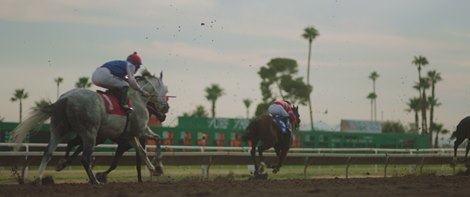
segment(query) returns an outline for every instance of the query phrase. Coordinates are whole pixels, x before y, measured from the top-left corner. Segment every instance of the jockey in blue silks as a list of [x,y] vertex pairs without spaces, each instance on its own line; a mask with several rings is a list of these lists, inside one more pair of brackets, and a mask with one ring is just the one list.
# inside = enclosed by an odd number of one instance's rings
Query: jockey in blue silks
[[296,117],[292,109],[291,105],[288,101],[284,101],[280,100],[282,101],[276,101],[272,102],[268,108],[268,112],[276,119],[281,129],[282,133],[287,134],[288,134],[292,131],[291,125],[296,121]]
[[146,97],[150,96],[149,93],[144,90],[140,86],[137,82],[134,76],[135,74],[142,64],[142,59],[137,55],[137,51],[128,56],[126,60],[116,60],[107,62],[101,66],[96,69],[92,75],[92,82],[96,85],[110,90],[118,100],[120,105],[125,112],[131,112],[133,109],[126,104],[129,86],[139,92]]

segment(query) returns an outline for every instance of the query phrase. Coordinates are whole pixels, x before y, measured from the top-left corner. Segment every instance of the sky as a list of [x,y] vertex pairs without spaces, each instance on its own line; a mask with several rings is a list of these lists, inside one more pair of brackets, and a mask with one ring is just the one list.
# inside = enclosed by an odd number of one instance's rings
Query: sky
[[[210,111],[210,102],[205,99],[205,88],[215,83],[223,88],[225,93],[216,103],[216,117],[243,118],[247,112],[242,99],[254,100],[248,112],[253,115],[257,104],[261,101],[259,69],[276,57],[290,58],[297,61],[299,68],[298,76],[306,78],[307,70],[308,42],[301,35],[306,27],[314,26],[321,33],[313,42],[312,49],[310,82],[315,89],[311,95],[314,121],[316,126],[338,130],[341,119],[370,120],[370,101],[366,97],[372,90],[372,81],[367,77],[375,70],[379,75],[376,85],[378,120],[399,121],[406,125],[414,121],[414,115],[406,111],[408,99],[419,95],[412,87],[418,78],[417,67],[412,64],[413,58],[420,55],[426,57],[429,62],[422,70],[423,75],[432,70],[439,71],[443,80],[436,85],[436,96],[443,105],[435,109],[435,121],[444,124],[444,128],[454,130],[459,121],[470,113],[470,93],[468,81],[470,74],[470,11],[470,0],[353,0],[306,0],[286,1],[276,0],[240,1],[218,0],[152,0],[130,1],[126,0],[76,1],[52,0],[0,0],[0,116],[7,122],[19,121],[19,103],[9,101],[16,89],[24,89],[30,96],[23,102],[23,115],[27,115],[34,102],[44,98],[54,101],[57,96],[57,89],[54,79],[58,77],[65,78],[58,91],[62,93],[73,88],[79,77],[90,77],[93,71],[107,61],[126,58],[131,52],[136,51],[141,55],[144,67],[157,75],[161,70],[170,95],[177,96],[169,101],[171,108],[164,126],[176,126],[178,116],[191,112],[200,104]],[[309,128],[308,106],[300,106],[303,128]]]

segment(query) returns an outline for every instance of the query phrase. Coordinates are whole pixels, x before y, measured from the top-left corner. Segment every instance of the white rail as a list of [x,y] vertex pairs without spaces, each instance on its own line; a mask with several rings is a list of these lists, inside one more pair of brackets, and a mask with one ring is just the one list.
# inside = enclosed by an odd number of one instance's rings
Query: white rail
[[[402,149],[380,148],[290,148],[290,152],[295,153],[307,153],[320,154],[331,153],[364,154],[407,154],[414,155],[418,154],[449,155],[453,155],[453,148],[436,148],[414,149]],[[251,147],[237,147],[215,146],[192,146],[170,145],[162,145],[162,149],[167,150],[175,151],[175,152],[183,150],[197,152],[223,151],[232,152],[249,152],[251,149]],[[39,148],[43,148],[47,147],[47,143],[22,143],[18,144],[14,143],[0,143],[0,153],[10,152],[10,154],[26,153],[30,152],[31,148],[35,147]],[[8,150],[4,151],[1,151],[1,147],[6,147],[9,149],[15,146],[25,147],[17,152],[13,152]],[[118,144],[100,144],[95,147],[98,148],[111,148],[116,149]],[[147,145],[146,148],[149,149],[156,148],[156,145]],[[458,148],[458,153],[465,152],[465,148]],[[58,147],[66,147],[68,144],[59,144]]]
[[[414,165],[423,167],[426,164],[439,164],[446,165],[452,161],[453,153],[453,148],[405,149],[365,148],[291,148],[287,159],[290,160],[290,164],[304,165],[304,176],[307,177],[307,168],[313,164],[318,165],[344,164],[346,167],[346,179],[348,176],[348,171],[350,164],[384,164],[384,176],[387,176],[387,168],[390,163],[394,163]],[[247,164],[252,162],[249,155],[250,147],[226,147],[204,146],[183,146],[163,145],[163,156],[167,159],[178,160],[177,165],[184,163],[194,165],[202,164],[208,176],[209,168],[212,164]],[[0,161],[13,157],[25,157],[25,161],[29,157],[42,157],[43,151],[31,151],[32,148],[43,148],[47,147],[47,143],[24,143],[20,144],[10,143],[0,143]],[[104,152],[95,152],[94,156],[108,157],[114,156],[114,151],[106,151]],[[99,144],[96,148],[117,148],[117,144]],[[17,145],[24,147],[19,151],[11,151],[12,147]],[[462,148],[458,150],[461,157],[466,150]],[[273,150],[265,155],[273,157]],[[146,148],[156,148],[155,145],[147,145]],[[55,152],[54,155],[63,155],[63,152]],[[132,156],[136,153],[126,153],[125,156]],[[66,147],[66,144],[59,144],[58,147]],[[455,171],[455,167],[452,166]]]

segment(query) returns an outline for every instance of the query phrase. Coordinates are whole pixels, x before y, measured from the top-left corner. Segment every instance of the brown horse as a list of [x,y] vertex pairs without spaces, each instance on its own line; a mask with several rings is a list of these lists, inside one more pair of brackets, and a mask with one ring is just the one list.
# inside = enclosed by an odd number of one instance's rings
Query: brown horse
[[[251,155],[253,162],[255,166],[255,170],[254,174],[256,178],[263,173],[265,166],[263,152],[273,147],[275,151],[278,158],[278,164],[273,166],[273,173],[277,173],[282,165],[286,157],[291,144],[292,134],[285,134],[281,133],[280,127],[275,119],[269,114],[264,114],[251,121],[247,128],[244,136],[243,136],[245,140],[251,142]],[[291,122],[292,128],[291,130],[294,131],[299,126],[300,122],[300,116],[298,112],[298,107],[294,105],[293,109],[294,113],[297,117],[295,122]],[[257,162],[256,157],[256,151],[258,151],[259,157],[259,162]]]
[[[456,139],[454,143],[454,154],[453,163],[456,163],[457,161],[457,150],[459,146],[465,139],[469,139],[470,141],[470,116],[467,116],[461,120],[457,126],[456,131],[452,133],[451,139],[457,138]],[[466,147],[465,158],[464,156],[464,161],[467,161],[468,151],[469,153],[470,147],[470,142],[468,142]]]

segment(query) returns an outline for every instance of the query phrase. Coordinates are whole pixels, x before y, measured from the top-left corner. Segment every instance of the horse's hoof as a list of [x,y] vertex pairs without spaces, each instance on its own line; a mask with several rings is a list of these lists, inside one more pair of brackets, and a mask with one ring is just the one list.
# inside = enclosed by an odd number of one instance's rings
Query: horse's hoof
[[266,173],[262,174],[258,174],[254,176],[254,179],[257,180],[267,180],[268,176],[268,174]]
[[[96,178],[96,175],[94,179],[90,179],[89,182],[91,184],[97,185],[101,185],[104,184],[97,179],[99,178]],[[99,174],[98,172],[97,174]]]
[[55,182],[53,178],[51,177],[53,176],[47,176],[43,178],[42,179],[38,178],[33,181],[32,184],[35,185],[51,185],[55,184]]
[[153,176],[159,176],[163,175],[163,170],[161,166],[156,166],[155,169],[154,173],[153,171]]
[[470,162],[466,161],[468,162],[464,162],[466,163],[464,164],[468,171],[470,168]]
[[96,172],[96,178],[98,181],[103,183],[107,183],[107,174],[102,172],[98,172],[97,174]]
[[91,184],[97,185],[101,185],[105,184],[97,180],[95,181],[90,181]]
[[257,172],[258,170],[258,174],[263,174],[264,173],[266,168],[266,164],[265,163],[261,163],[259,166]]
[[273,168],[273,171],[272,171],[275,175],[278,171],[279,172],[280,169],[278,168]]
[[56,169],[54,170],[58,171],[62,171],[67,165],[66,166],[67,161],[65,159],[61,159],[60,161],[59,159],[57,166],[56,164]]

